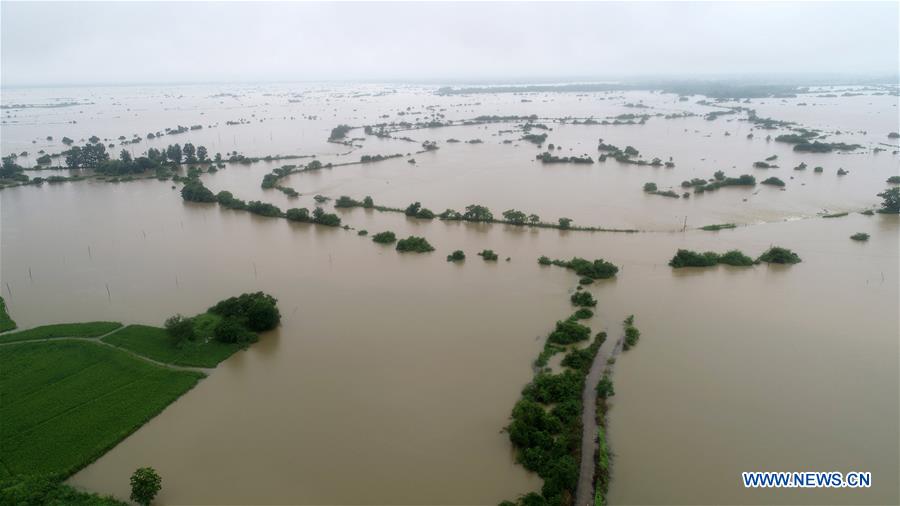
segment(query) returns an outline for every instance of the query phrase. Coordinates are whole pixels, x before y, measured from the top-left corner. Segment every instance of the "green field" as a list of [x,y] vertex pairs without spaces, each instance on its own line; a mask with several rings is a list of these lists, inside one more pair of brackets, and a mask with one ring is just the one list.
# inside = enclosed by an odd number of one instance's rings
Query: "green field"
[[200,373],[177,371],[153,365],[115,349],[98,343],[58,340],[0,346],[0,443],[0,479],[18,475],[47,475],[59,477],[68,476],[99,457],[193,387],[204,376]]
[[0,296],[0,332],[4,332],[10,330],[15,329],[17,326],[8,313],[4,299]]
[[122,326],[120,322],[110,322],[98,321],[96,322],[70,323],[46,325],[16,332],[0,335],[0,343],[4,343],[39,339],[43,339],[63,337],[97,337],[108,333]]
[[170,363],[175,365],[212,368],[242,348],[242,343],[223,343],[207,337],[199,337],[205,335],[198,332],[198,338],[194,341],[183,342],[181,345],[162,328],[142,325],[130,325],[103,338],[102,341],[134,352],[160,362]]
[[42,506],[46,505],[55,506],[129,506],[128,504],[109,496],[103,497],[97,494],[79,491],[67,485],[42,478],[17,478],[12,480],[0,481],[0,505]]

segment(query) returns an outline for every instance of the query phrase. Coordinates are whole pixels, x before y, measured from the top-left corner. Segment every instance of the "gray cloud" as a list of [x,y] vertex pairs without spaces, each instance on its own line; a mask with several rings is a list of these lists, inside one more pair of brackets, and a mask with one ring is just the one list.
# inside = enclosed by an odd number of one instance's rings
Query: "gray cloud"
[[0,2],[2,85],[297,80],[543,80],[651,75],[705,75],[787,73],[898,74],[898,3],[468,3],[30,3]]

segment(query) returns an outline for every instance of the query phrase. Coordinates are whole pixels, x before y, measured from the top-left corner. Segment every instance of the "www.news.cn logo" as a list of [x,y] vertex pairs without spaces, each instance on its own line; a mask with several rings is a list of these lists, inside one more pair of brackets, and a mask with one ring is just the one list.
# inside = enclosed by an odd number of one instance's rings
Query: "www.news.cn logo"
[[845,475],[840,472],[833,472],[743,472],[742,477],[745,488],[867,488],[871,486],[871,472],[849,472]]

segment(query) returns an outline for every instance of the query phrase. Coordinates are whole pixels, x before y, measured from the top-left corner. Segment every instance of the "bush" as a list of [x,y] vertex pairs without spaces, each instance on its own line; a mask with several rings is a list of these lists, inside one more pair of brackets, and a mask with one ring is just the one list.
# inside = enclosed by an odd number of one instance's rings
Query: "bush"
[[363,230],[359,230],[357,233],[358,236],[366,236],[368,235],[368,231],[364,229]]
[[263,292],[245,293],[237,297],[232,297],[221,301],[209,309],[209,312],[219,315],[226,319],[231,319],[253,331],[259,332],[274,329],[280,322],[280,313],[277,307],[277,299]]
[[551,261],[548,257],[544,256],[540,256],[542,257],[539,257],[538,262],[540,265],[551,265]]
[[615,395],[613,384],[611,380],[608,375],[604,374],[599,381],[596,387],[596,390],[600,398],[605,399],[611,397]]
[[674,268],[689,267],[706,267],[716,265],[719,259],[719,255],[714,252],[710,252],[700,253],[683,249],[679,249],[674,257],[670,260],[669,265]]
[[280,217],[282,214],[281,209],[272,204],[259,201],[250,201],[247,205],[246,209],[251,213],[266,217]]
[[586,340],[589,338],[591,329],[572,320],[565,320],[563,321],[557,321],[555,330],[548,335],[548,342],[555,344],[566,345]]
[[194,340],[196,336],[194,329],[194,323],[192,318],[185,317],[180,314],[176,314],[166,320],[164,325],[168,334],[180,342],[186,340]]
[[482,257],[485,261],[494,261],[498,260],[498,255],[490,249],[486,249],[482,251],[477,254]]
[[136,470],[132,475],[130,479],[131,489],[131,500],[143,506],[149,506],[161,488],[161,478],[152,467],[144,467]]
[[766,185],[771,185],[775,186],[784,187],[785,186],[785,182],[779,178],[775,177],[769,177],[761,182],[761,184]]
[[650,193],[655,192],[658,190],[656,183],[650,182],[646,183],[645,183],[643,187],[643,191],[646,192]]
[[573,314],[573,318],[578,319],[587,319],[591,318],[594,314],[592,310],[585,308],[580,308]]
[[231,209],[245,209],[247,205],[243,200],[235,198],[231,192],[227,191],[220,191],[216,196],[216,201],[222,206]]
[[342,195],[335,202],[334,206],[337,208],[348,208],[362,206],[362,202],[355,200],[348,196]]
[[756,263],[752,258],[744,254],[738,250],[731,250],[720,256],[718,262],[724,264],[734,266],[750,266]]
[[396,241],[396,237],[394,233],[390,231],[384,231],[386,232],[381,232],[373,235],[373,242],[381,244],[390,244]]
[[423,208],[418,210],[418,211],[415,215],[416,218],[423,219],[432,219],[436,216],[435,215],[432,211],[426,208]]
[[310,217],[308,209],[304,208],[292,208],[287,210],[286,214],[286,218],[290,221],[303,222],[310,222]]
[[402,252],[410,252],[423,253],[433,251],[434,249],[424,237],[410,236],[408,238],[399,240],[396,246],[396,250]]
[[759,257],[758,261],[769,263],[784,264],[792,264],[801,262],[800,257],[789,249],[780,247],[772,247]]
[[181,195],[184,201],[209,203],[217,201],[216,196],[198,180],[189,180],[181,190]]
[[217,323],[213,330],[213,337],[218,341],[225,343],[240,343],[252,340],[253,335],[235,318],[229,317],[223,319]]
[[454,252],[447,256],[447,261],[450,262],[456,261],[460,261],[465,259],[465,253],[461,250],[455,250]]
[[866,233],[856,233],[849,237],[853,240],[858,241],[867,241],[870,237],[870,235]]
[[597,302],[589,292],[583,291],[574,293],[570,298],[573,305],[584,307],[591,307],[596,306]]

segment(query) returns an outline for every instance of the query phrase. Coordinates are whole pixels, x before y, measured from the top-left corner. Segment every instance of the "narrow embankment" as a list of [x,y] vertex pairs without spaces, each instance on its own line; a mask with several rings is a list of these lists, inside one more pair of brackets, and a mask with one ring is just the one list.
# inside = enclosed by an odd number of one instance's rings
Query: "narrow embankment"
[[579,479],[576,490],[575,506],[590,506],[594,504],[595,491],[594,487],[595,457],[598,448],[597,437],[598,433],[597,412],[598,393],[596,388],[605,371],[609,368],[608,363],[609,358],[614,357],[622,351],[623,337],[618,339],[605,342],[596,355],[585,381],[582,397],[582,423],[583,429],[581,445],[581,457]]

